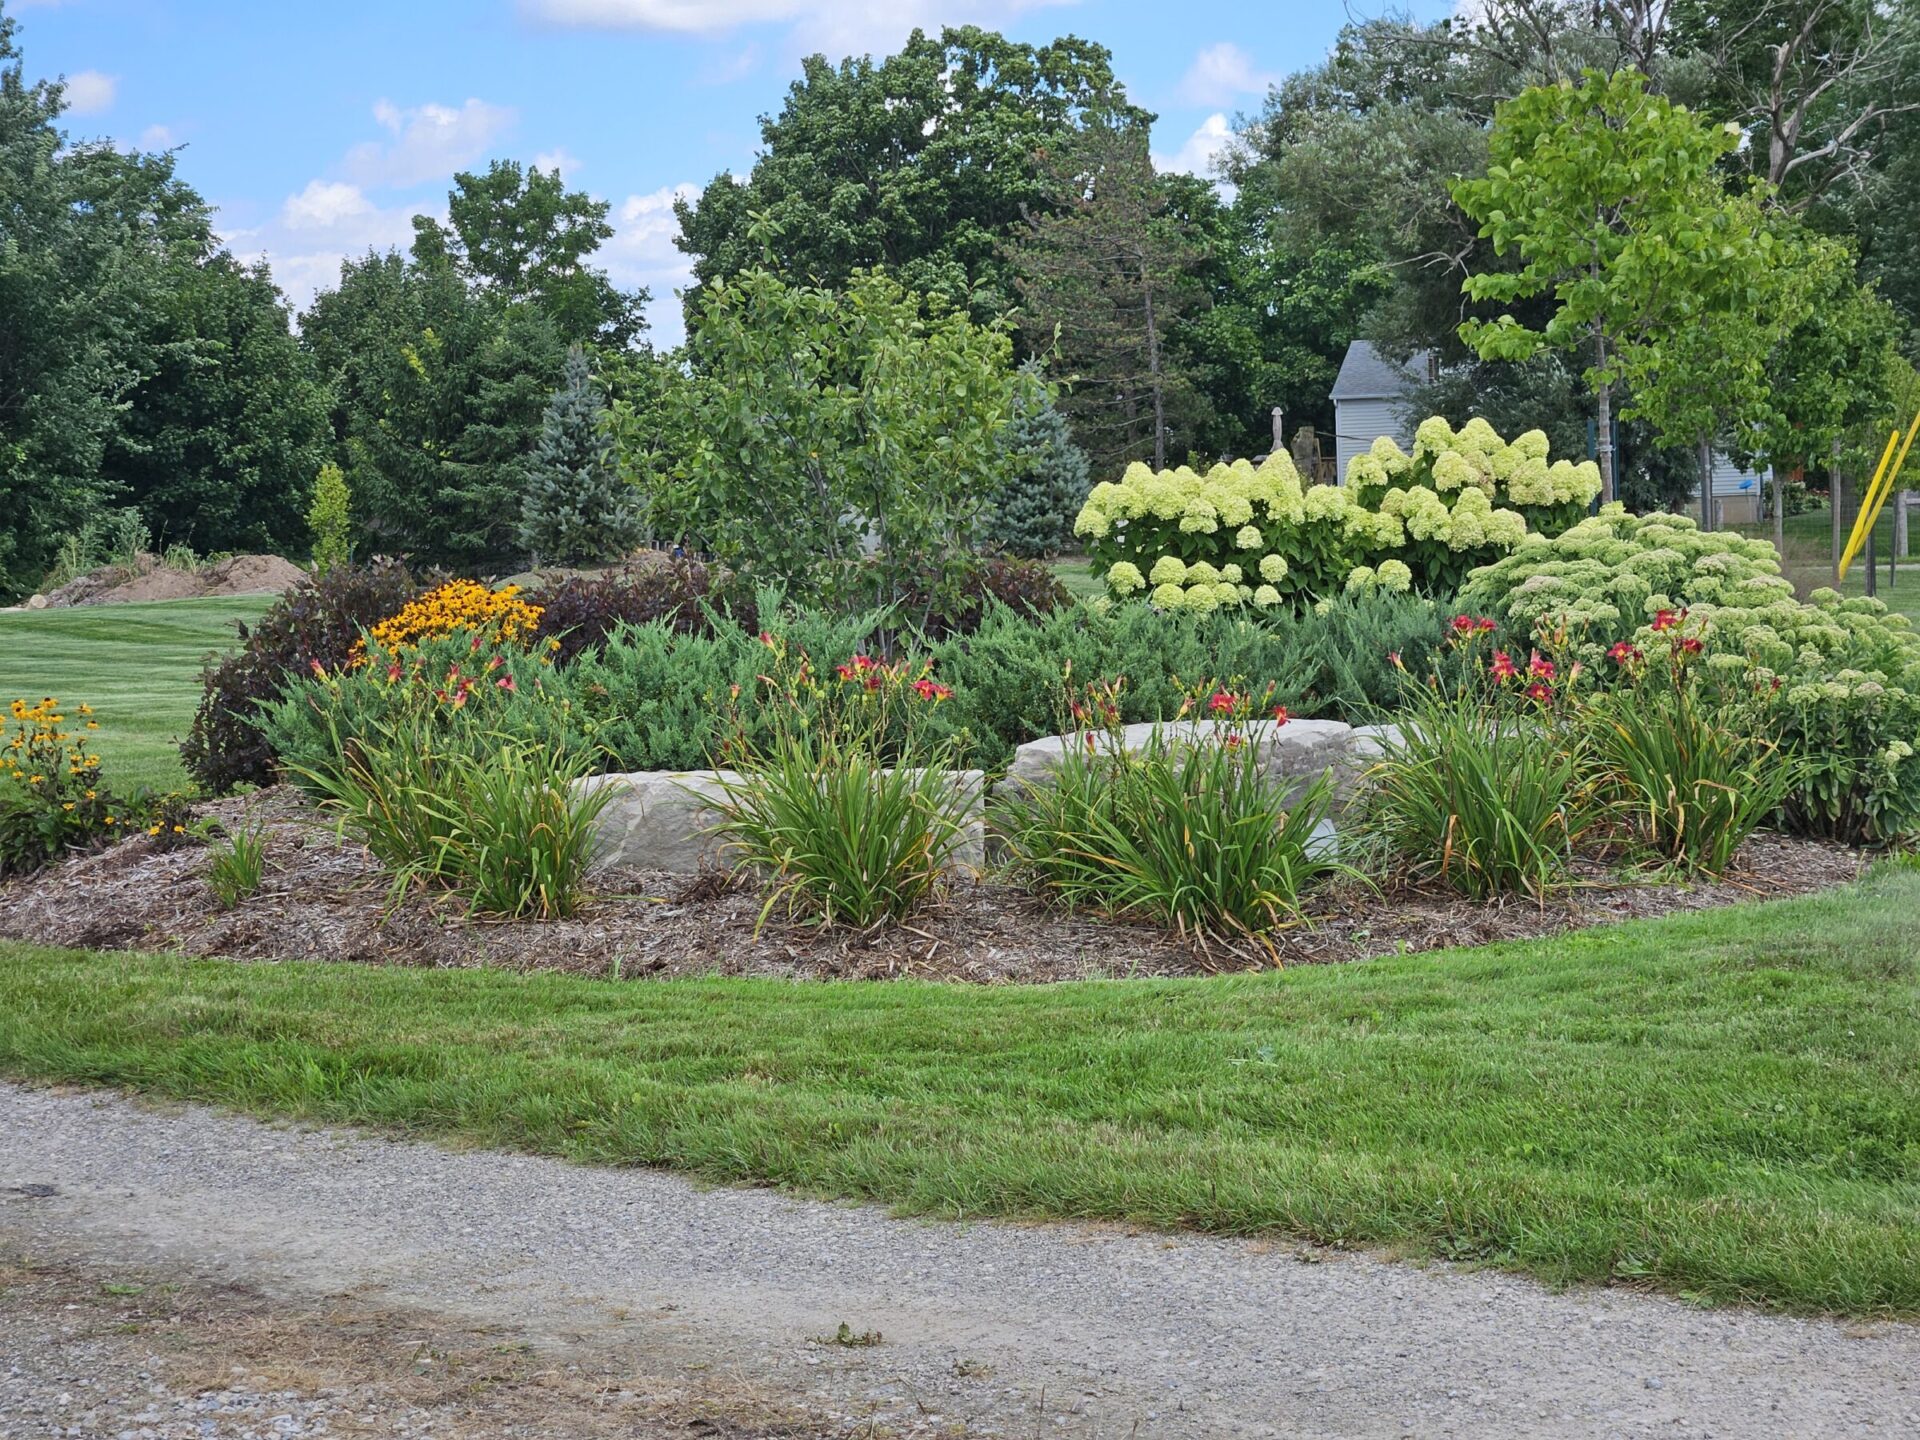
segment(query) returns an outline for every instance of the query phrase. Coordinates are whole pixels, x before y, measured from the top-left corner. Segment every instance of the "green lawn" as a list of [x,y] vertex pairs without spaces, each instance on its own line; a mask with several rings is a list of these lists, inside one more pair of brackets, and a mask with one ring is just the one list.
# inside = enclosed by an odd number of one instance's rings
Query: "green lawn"
[[[1824,508],[1787,518],[1785,525],[1786,551],[1782,568],[1802,595],[1811,589],[1832,584],[1831,512]],[[1874,528],[1876,550],[1878,595],[1891,607],[1920,623],[1920,552],[1898,562],[1891,581],[1888,574],[1888,559],[1894,547],[1891,507],[1883,510]],[[1865,548],[1852,564],[1841,590],[1848,595],[1865,594]],[[1774,540],[1771,520],[1757,526],[1735,526],[1741,533],[1770,541]],[[1911,540],[1920,545],[1920,525]]]
[[54,695],[68,704],[91,703],[101,724],[97,745],[108,781],[118,789],[141,783],[163,790],[184,788],[188,784],[175,748],[189,725],[199,697],[198,674],[206,654],[232,646],[235,620],[252,620],[265,610],[272,596],[243,596],[0,614],[0,702]]
[[1920,1314],[1920,950],[1920,869],[1901,866],[1829,895],[1623,925],[1544,942],[1225,979],[994,987],[910,983],[612,982],[555,976],[100,955],[0,944],[0,1073],[125,1087],[279,1116],[345,1122],[605,1163],[671,1165],[715,1180],[767,1183],[933,1214],[1098,1217],[1234,1233],[1267,1232],[1501,1264],[1554,1282],[1627,1281],[1706,1300],[1854,1314]]
[[1053,562],[1051,567],[1065,589],[1076,599],[1089,599],[1105,596],[1108,592],[1104,581],[1094,575],[1090,561],[1084,557],[1065,557]]

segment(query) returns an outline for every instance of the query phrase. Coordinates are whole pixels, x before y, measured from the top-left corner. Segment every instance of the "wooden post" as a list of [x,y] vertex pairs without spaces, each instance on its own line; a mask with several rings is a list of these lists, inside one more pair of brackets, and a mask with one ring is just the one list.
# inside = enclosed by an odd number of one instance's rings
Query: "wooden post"
[[1272,423],[1272,449],[1274,453],[1279,453],[1285,450],[1283,435],[1283,407],[1274,406],[1271,413]]

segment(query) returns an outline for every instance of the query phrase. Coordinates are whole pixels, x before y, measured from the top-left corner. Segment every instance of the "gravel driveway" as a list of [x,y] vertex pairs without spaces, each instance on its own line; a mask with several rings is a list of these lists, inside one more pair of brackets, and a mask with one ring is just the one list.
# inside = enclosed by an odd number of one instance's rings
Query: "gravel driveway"
[[[1525,1280],[1268,1244],[1079,1227],[895,1220],[877,1209],[797,1201],[759,1190],[703,1189],[664,1173],[583,1168],[527,1156],[452,1151],[331,1130],[275,1127],[203,1109],[153,1110],[119,1098],[0,1086],[0,1254],[25,1267],[0,1301],[61,1275],[135,1274],[205,1296],[240,1295],[275,1315],[370,1307],[458,1337],[491,1336],[540,1359],[542,1373],[583,1376],[625,1367],[592,1393],[662,1393],[697,1376],[767,1408],[735,1429],[670,1427],[670,1433],[1077,1436],[1815,1436],[1920,1434],[1920,1329],[1709,1311],[1622,1291],[1550,1293]],[[0,1324],[0,1436],[120,1432],[59,1427],[75,1369],[60,1325]],[[205,1413],[176,1431],[164,1404],[128,1435],[346,1434],[303,1408],[319,1378],[276,1392],[252,1430]],[[421,1421],[404,1434],[602,1434],[554,1410],[551,1428],[510,1423],[503,1388],[497,1429]],[[617,1434],[652,1434],[635,1420]]]

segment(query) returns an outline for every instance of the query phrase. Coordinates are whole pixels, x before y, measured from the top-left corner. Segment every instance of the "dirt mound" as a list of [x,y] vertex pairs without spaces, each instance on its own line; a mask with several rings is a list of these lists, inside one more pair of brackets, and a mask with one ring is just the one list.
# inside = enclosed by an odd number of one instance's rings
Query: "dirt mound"
[[306,573],[302,568],[279,556],[263,554],[246,554],[228,558],[206,569],[201,575],[207,586],[201,593],[217,596],[283,592],[305,578]]
[[45,608],[174,600],[212,596],[281,593],[304,578],[304,570],[282,557],[263,554],[236,555],[193,571],[168,565],[155,555],[141,554],[133,563],[102,566],[44,595]]

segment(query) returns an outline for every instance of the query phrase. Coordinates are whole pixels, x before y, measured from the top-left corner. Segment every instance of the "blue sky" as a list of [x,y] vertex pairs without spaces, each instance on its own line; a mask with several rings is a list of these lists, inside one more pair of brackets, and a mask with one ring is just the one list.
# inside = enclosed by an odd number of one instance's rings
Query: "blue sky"
[[[1159,113],[1154,148],[1162,166],[1203,172],[1236,112],[1257,107],[1269,79],[1322,57],[1347,13],[1339,4],[1267,0],[624,0],[11,0],[30,77],[64,75],[70,83],[71,132],[151,148],[182,146],[180,172],[219,208],[218,226],[239,255],[265,255],[297,305],[336,276],[341,256],[407,241],[414,212],[441,212],[451,174],[500,156],[561,166],[571,183],[610,201],[618,233],[602,258],[620,282],[652,287],[655,339],[679,339],[678,306],[669,298],[686,273],[673,241],[672,196],[723,171],[751,168],[761,113],[777,110],[804,54],[887,53],[916,25],[978,23],[1035,43],[1071,32],[1106,44],[1134,100]],[[1447,9],[1426,0],[1416,14]]]

